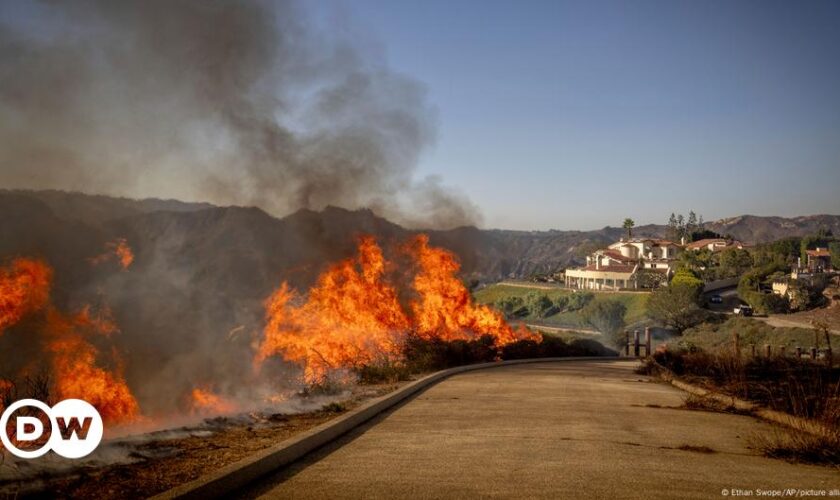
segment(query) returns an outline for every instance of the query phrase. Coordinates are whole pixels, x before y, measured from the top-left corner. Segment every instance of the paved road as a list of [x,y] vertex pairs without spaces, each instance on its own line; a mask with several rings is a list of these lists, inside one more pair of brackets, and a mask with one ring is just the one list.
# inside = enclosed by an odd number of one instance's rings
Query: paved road
[[[750,417],[678,409],[685,397],[681,391],[634,374],[632,361],[589,361],[508,366],[453,376],[331,446],[242,493],[243,497],[304,499],[335,498],[721,498],[722,489],[840,488],[840,472],[825,467],[798,465],[761,457],[748,448],[748,435],[774,431],[771,427]],[[688,446],[711,448],[710,454],[678,448]]]
[[[801,319],[797,320],[792,320],[781,315],[769,315],[771,316],[760,317],[755,317],[755,319],[762,321],[772,326],[779,327],[796,327],[810,329],[814,329],[813,325],[808,322]],[[833,334],[840,335],[840,330],[836,329],[828,329]]]
[[568,327],[556,326],[534,323],[525,323],[526,327],[536,330],[544,331],[550,333],[565,333],[563,332],[577,333],[589,335],[599,336],[602,334],[594,329],[582,327]]

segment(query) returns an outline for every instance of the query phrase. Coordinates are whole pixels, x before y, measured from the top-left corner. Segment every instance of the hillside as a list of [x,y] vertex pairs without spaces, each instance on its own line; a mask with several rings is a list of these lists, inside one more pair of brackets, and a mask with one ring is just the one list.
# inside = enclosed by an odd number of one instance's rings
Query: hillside
[[[303,210],[279,219],[257,208],[227,207],[159,200],[133,200],[58,192],[0,191],[0,263],[16,256],[38,256],[49,262],[55,269],[54,301],[62,309],[75,310],[87,303],[109,305],[122,332],[114,340],[120,352],[127,353],[126,378],[131,386],[139,387],[138,399],[152,413],[158,401],[174,401],[192,386],[206,380],[234,380],[249,372],[254,340],[263,323],[263,302],[283,280],[304,291],[327,264],[353,255],[358,235],[374,234],[387,252],[392,252],[413,233],[366,210],[352,211],[331,207],[319,212]],[[464,227],[446,231],[428,231],[432,243],[453,250],[463,263],[462,278],[487,282],[552,270],[579,262],[585,250],[612,242],[624,233],[619,227],[591,231],[554,231],[536,232],[489,230]],[[779,220],[747,216],[720,223],[732,234],[749,242],[808,232],[818,226],[836,229],[840,216],[821,216]],[[128,271],[123,271],[113,260],[94,266],[89,259],[102,253],[117,238],[126,238],[136,258]],[[0,335],[0,352],[17,352],[27,340],[26,335]],[[637,227],[635,235],[661,235],[662,226]],[[3,369],[14,369],[17,359],[2,359]],[[557,317],[558,324],[571,319]],[[142,392],[150,387],[158,394]]]
[[705,224],[707,228],[718,233],[731,235],[735,238],[748,243],[758,243],[776,240],[784,237],[803,236],[816,233],[820,229],[830,230],[835,235],[840,234],[840,216],[832,215],[813,215],[790,218],[776,217],[766,217],[750,215],[744,215],[736,217],[727,218]]
[[[199,276],[214,270],[214,278],[238,287],[236,278],[252,274],[248,281],[260,283],[261,287],[283,275],[300,285],[307,285],[324,263],[351,255],[358,234],[372,234],[389,242],[401,240],[413,233],[366,210],[351,211],[330,206],[321,211],[302,210],[283,218],[276,218],[256,208],[218,207],[208,204],[155,199],[135,200],[57,191],[0,191],[0,236],[0,258],[15,254],[40,254],[52,261],[71,261],[81,255],[87,255],[114,237],[128,237],[138,253],[191,262]],[[587,252],[616,240],[625,234],[623,229],[615,227],[586,231],[540,231],[482,230],[472,226],[442,231],[427,231],[433,244],[450,249],[460,257],[464,279],[491,282],[506,278],[522,278],[534,273],[544,273],[581,263]],[[816,215],[791,218],[744,215],[706,223],[706,228],[748,243],[766,242],[785,237],[812,234],[822,228],[840,235],[840,215]],[[660,237],[665,235],[665,225],[646,225],[634,228],[634,235]],[[162,253],[156,249],[162,246],[167,250]]]

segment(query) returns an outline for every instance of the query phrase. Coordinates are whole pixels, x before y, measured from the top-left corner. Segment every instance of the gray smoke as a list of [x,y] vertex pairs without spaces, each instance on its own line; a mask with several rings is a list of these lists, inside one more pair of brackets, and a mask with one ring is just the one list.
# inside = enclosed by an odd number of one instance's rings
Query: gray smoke
[[159,0],[134,1],[75,0],[6,4],[0,12],[0,84],[0,186],[14,188],[52,188],[136,197],[151,196],[210,201],[219,204],[257,205],[278,216],[301,208],[320,209],[329,204],[351,208],[366,207],[409,226],[447,227],[478,222],[477,210],[470,202],[435,179],[414,179],[418,156],[434,138],[434,115],[421,84],[390,69],[380,54],[345,36],[340,26],[318,27],[297,3],[287,1]]

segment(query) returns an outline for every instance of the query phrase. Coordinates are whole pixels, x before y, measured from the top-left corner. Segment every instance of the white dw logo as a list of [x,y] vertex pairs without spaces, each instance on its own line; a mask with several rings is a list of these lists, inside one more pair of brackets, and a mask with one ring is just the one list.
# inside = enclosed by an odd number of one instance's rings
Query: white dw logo
[[[11,404],[0,417],[0,439],[4,447],[15,456],[27,459],[37,458],[52,450],[62,457],[74,459],[86,456],[96,449],[102,438],[104,430],[103,422],[99,413],[94,407],[85,401],[77,399],[64,400],[51,407],[40,401],[32,399],[24,399]],[[18,415],[12,429],[8,428],[9,421],[15,412],[24,407],[33,407],[42,411],[49,419],[49,437],[42,447],[32,450],[23,450],[14,445],[9,436],[9,430],[13,430],[15,440],[18,444],[27,443],[34,443],[43,437],[46,432],[43,419],[34,416]]]

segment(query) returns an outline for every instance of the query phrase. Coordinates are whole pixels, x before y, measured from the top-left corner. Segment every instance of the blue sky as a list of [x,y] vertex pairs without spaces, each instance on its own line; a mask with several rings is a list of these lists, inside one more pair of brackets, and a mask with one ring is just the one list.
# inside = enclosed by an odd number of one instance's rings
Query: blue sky
[[[333,75],[339,81],[354,74],[356,64],[386,65],[420,83],[435,113],[436,141],[423,152],[414,175],[418,182],[433,175],[474,202],[483,216],[482,227],[520,229],[590,229],[619,224],[627,216],[639,223],[665,223],[670,212],[702,214],[706,220],[745,214],[790,216],[840,212],[840,1],[709,0],[551,0],[496,1],[492,0],[320,0],[299,2],[323,32],[328,54],[335,38],[361,50]],[[12,57],[16,46],[6,44],[8,65],[0,67],[0,83],[11,82],[12,91],[0,93],[0,114],[13,107],[20,116],[32,116],[38,132],[23,146],[12,133],[0,154],[14,158],[1,182],[15,181],[12,187],[59,187],[138,197],[159,196],[220,203],[257,204],[279,216],[296,207],[264,205],[226,176],[219,177],[233,186],[229,198],[207,198],[207,190],[193,180],[202,168],[235,171],[227,162],[187,141],[170,148],[170,135],[149,110],[156,106],[173,118],[164,122],[187,136],[196,115],[225,130],[206,116],[214,110],[192,110],[189,97],[203,81],[185,77],[183,88],[168,69],[144,80],[135,78],[130,64],[105,74],[105,93],[89,92],[102,107],[72,106],[61,116],[42,114],[42,100],[18,100],[15,67],[63,81],[66,68],[53,62]],[[98,18],[85,11],[85,4],[23,1],[0,2],[0,19],[27,36],[57,45],[52,50],[67,45],[62,37],[85,33],[89,48],[109,45],[96,38]],[[66,94],[84,104],[90,82],[102,83],[96,64],[77,64],[83,77],[62,87]],[[59,178],[67,162],[49,151],[76,151],[87,177],[71,175],[72,185]],[[377,178],[349,182],[350,201],[330,196],[328,201],[354,208],[370,201],[355,201],[356,186],[372,186]],[[411,166],[399,169],[370,190],[377,196],[397,198],[390,183]],[[46,147],[46,162],[20,162],[15,151],[39,151]],[[123,170],[135,160],[146,182],[126,183]],[[86,133],[74,125],[94,114],[101,133]],[[101,59],[100,50],[89,50],[87,62],[132,60],[128,58]],[[270,200],[291,199],[284,190],[267,189]],[[136,54],[146,58],[149,40],[141,38]],[[134,102],[117,98],[120,91],[145,97]],[[187,66],[187,76],[200,77],[201,65]],[[181,95],[172,111],[162,96]],[[64,21],[52,12],[81,14]],[[410,99],[403,110],[415,109]],[[119,92],[107,94],[110,84]]]
[[789,216],[840,211],[840,2],[708,1],[645,0],[633,1],[468,1],[336,0],[319,8],[349,16],[351,25],[387,56],[390,66],[425,83],[430,101],[437,109],[438,130],[436,143],[422,158],[418,175],[436,174],[471,198],[483,212],[485,227],[528,229],[586,229],[618,224],[628,215],[640,223],[664,223],[671,212],[700,212],[707,220],[746,213]]

